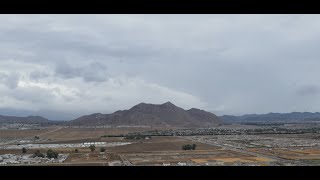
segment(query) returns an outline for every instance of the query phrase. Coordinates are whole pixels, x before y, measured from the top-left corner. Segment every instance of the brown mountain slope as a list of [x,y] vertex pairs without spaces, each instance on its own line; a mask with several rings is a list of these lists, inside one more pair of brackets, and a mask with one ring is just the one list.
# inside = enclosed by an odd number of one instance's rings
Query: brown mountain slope
[[45,118],[38,116],[19,117],[13,116],[6,116],[0,115],[0,122],[3,123],[25,123],[29,124],[40,123],[45,123],[49,122],[49,120]]
[[176,106],[170,102],[168,102],[160,105],[141,103],[135,106],[128,110],[118,111],[111,114],[93,114],[80,117],[70,122],[73,125],[109,125],[118,126],[122,125],[137,126],[172,126],[195,127],[200,127],[213,125],[222,124],[222,121],[215,115],[209,112],[193,108],[187,111],[181,108]]

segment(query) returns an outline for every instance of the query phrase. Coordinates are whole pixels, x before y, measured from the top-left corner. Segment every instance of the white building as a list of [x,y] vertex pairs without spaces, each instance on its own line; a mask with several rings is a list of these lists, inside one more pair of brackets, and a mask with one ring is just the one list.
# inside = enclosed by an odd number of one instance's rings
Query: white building
[[186,163],[178,162],[178,165],[181,166],[186,166],[187,164]]
[[170,166],[170,163],[163,163],[163,166]]

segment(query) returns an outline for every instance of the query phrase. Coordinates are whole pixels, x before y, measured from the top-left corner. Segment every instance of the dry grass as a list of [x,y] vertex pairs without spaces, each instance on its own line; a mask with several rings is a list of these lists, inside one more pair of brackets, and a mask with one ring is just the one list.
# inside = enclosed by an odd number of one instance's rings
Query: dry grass
[[[140,132],[154,130],[156,129],[152,128],[137,128],[132,127],[128,128],[79,128],[64,128],[54,132],[43,135],[43,137],[52,139],[52,140],[56,141],[75,140],[80,139],[95,138],[99,138],[104,135],[113,135],[126,134],[130,132]],[[157,128],[158,130],[163,129],[169,129],[167,128]]]
[[[9,149],[0,149],[0,155],[7,154],[14,154],[21,155],[22,153],[22,149],[11,149],[13,150]],[[28,149],[27,154],[31,154],[35,151],[33,150],[29,150]]]
[[47,129],[35,130],[0,130],[0,137],[3,138],[24,138],[33,137],[40,134],[50,131],[56,128],[45,128]]
[[132,144],[121,146],[111,147],[107,149],[107,151],[114,152],[140,152],[161,151],[181,151],[183,145],[188,144],[195,144],[197,145],[196,149],[199,150],[210,150],[219,149],[221,148],[212,145],[208,145],[203,143],[195,142],[188,140],[183,139],[176,137],[154,137],[148,140],[144,140],[136,141],[137,142]]
[[89,154],[83,153],[78,153],[76,154],[71,154],[66,162],[81,162],[92,161],[96,161],[98,158],[99,157],[94,154],[87,153]]
[[249,163],[266,162],[271,162],[275,160],[273,160],[268,158],[260,157],[209,157],[211,158],[199,159],[190,159],[196,163],[201,163],[199,164],[205,163],[211,161],[220,161],[226,163],[231,163],[238,162]]
[[290,151],[303,154],[312,155],[320,155],[320,149],[305,149],[301,150],[303,149],[300,149],[296,150],[292,150]]
[[189,159],[192,161],[198,164],[203,164],[208,162],[208,160],[206,159]]
[[278,157],[290,160],[305,160],[320,159],[320,149],[303,149],[305,150],[299,149],[292,150],[276,149],[268,150],[260,149],[256,148],[258,149],[248,149],[249,151],[253,151],[255,152]]
[[[122,154],[133,164],[138,165],[148,165],[161,164],[164,162],[168,163],[189,162],[194,162],[200,164],[202,164],[209,161],[209,160],[213,160],[221,158],[246,158],[248,157],[243,157],[241,156],[236,152],[229,150],[216,149],[212,149],[210,150],[203,150],[185,151],[181,150],[175,151],[155,151],[135,153],[131,153],[127,152]],[[250,159],[252,160],[246,160],[251,162],[255,159]],[[259,161],[259,159],[257,159],[254,161]],[[264,159],[260,159],[261,162]]]

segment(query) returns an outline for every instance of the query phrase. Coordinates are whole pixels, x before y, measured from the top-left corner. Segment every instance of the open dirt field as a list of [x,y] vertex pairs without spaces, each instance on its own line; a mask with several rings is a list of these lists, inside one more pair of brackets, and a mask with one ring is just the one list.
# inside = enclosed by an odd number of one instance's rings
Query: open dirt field
[[[135,127],[131,127],[129,128],[79,128],[63,128],[57,131],[43,135],[44,138],[49,138],[53,140],[54,141],[60,141],[73,140],[82,139],[99,138],[104,135],[113,135],[126,134],[130,132],[140,132],[144,131],[155,130],[154,128],[149,128]],[[167,128],[157,128],[158,130],[163,129],[169,129]]]
[[57,129],[53,127],[51,128],[47,128],[39,130],[0,130],[0,137],[3,138],[24,138],[33,137],[40,134],[48,132],[52,130]]
[[228,150],[214,149],[212,150],[202,150],[182,151],[184,150],[177,151],[159,152],[159,151],[140,153],[123,153],[122,155],[126,157],[132,164],[137,165],[147,165],[158,164],[162,165],[162,163],[167,163],[176,164],[179,162],[183,162],[199,164],[203,164],[207,162],[213,161],[232,162],[246,162],[250,163],[255,162],[253,163],[260,162],[270,162],[273,160],[266,158],[261,158],[249,156],[244,156],[236,152]]
[[242,162],[245,163],[254,163],[259,162],[257,163],[264,162],[271,162],[275,160],[273,160],[268,158],[256,157],[222,157],[224,158],[218,157],[208,157],[210,158],[202,159],[190,159],[193,161],[197,163],[204,163],[212,161],[220,161],[226,163]]
[[[101,137],[102,135],[119,134],[125,134],[131,132],[138,132],[142,131],[155,130],[150,128],[74,128],[58,127],[56,126],[41,130],[0,130],[0,137],[8,138],[10,142],[15,139],[39,136],[46,140],[41,143],[57,144],[61,144],[93,142],[120,143],[128,142],[133,144],[122,145],[111,147],[106,145],[106,151],[104,155],[99,154],[99,147],[92,153],[88,147],[78,147],[79,153],[74,153],[75,147],[71,148],[64,147],[53,149],[59,153],[64,153],[71,154],[63,165],[98,165],[107,166],[111,164],[134,165],[160,165],[167,163],[177,164],[179,162],[184,162],[192,164],[201,165],[208,163],[223,163],[227,164],[238,163],[268,164],[274,160],[267,158],[269,156],[281,158],[289,160],[314,161],[320,161],[320,150],[315,147],[293,148],[246,148],[245,150],[268,156],[267,157],[251,155],[226,148],[223,146],[219,147],[214,145],[206,144],[198,140],[191,140],[185,137],[167,136],[154,136],[149,139],[141,139],[137,140],[129,139],[125,139],[122,137]],[[317,135],[308,134],[296,135],[289,135],[280,136],[289,139],[311,139],[318,138]],[[21,149],[12,150],[6,149],[1,149],[0,154],[22,154]],[[196,144],[196,150],[182,150],[182,146],[188,144]],[[231,139],[232,143],[245,144],[251,142],[250,139],[243,141]],[[264,137],[272,138],[275,135],[260,135]],[[36,149],[28,149],[28,153],[33,153]],[[45,154],[48,149],[38,149]],[[223,143],[227,143],[228,137],[223,137],[227,139],[226,141],[220,140]],[[273,138],[280,138],[278,136]]]
[[[107,163],[119,161],[122,162],[123,159],[119,156],[125,157],[124,158],[134,165],[149,165],[166,162],[173,162],[177,163],[181,161],[191,162],[190,158],[202,158],[214,156],[215,157],[227,157],[240,156],[240,153],[232,152],[228,150],[222,150],[218,147],[188,140],[177,137],[152,137],[151,139],[137,140],[124,140],[123,138],[116,137],[112,137],[108,138],[100,138],[101,141],[110,142],[121,142],[119,141],[135,142],[134,144],[112,147],[107,148],[104,159],[99,154],[99,148],[97,148],[95,152],[90,152],[89,148],[79,148],[79,153],[72,153],[73,149],[59,149],[59,151],[66,153],[71,153],[65,164],[76,164],[81,165],[89,163],[102,163],[99,165],[107,165]],[[181,146],[185,144],[196,144],[197,146],[196,150],[189,151],[181,150]]]
[[320,135],[318,134],[313,134],[308,133],[304,134],[280,134],[282,135],[276,134],[270,134],[258,135],[262,137],[278,138],[283,138],[288,139],[292,138],[297,139],[297,138],[300,139],[318,139],[316,138],[320,139]]
[[151,139],[145,140],[135,140],[137,143],[121,146],[111,147],[106,150],[109,152],[139,152],[160,151],[177,151],[181,150],[183,145],[188,144],[195,144],[197,145],[196,149],[199,150],[210,150],[219,149],[221,148],[212,145],[208,145],[203,143],[195,142],[176,137],[152,137]]
[[[19,155],[22,154],[22,150],[20,149],[0,149],[0,154],[15,154]],[[75,148],[56,148],[53,150],[59,153],[73,153],[75,149]],[[45,153],[49,149],[27,149],[27,154],[33,154],[36,150],[40,150],[40,152]],[[80,151],[78,152],[85,153],[89,153],[90,151],[90,149],[88,148],[77,148]],[[97,148],[97,153],[99,150],[99,148]]]
[[99,153],[95,152],[96,153],[91,153],[87,152],[89,153],[76,153],[69,155],[68,160],[67,158],[66,162],[88,162],[105,161],[102,157],[100,157]]
[[289,149],[291,150],[285,149],[273,149],[267,150],[258,148],[256,149],[251,148],[253,149],[248,149],[248,151],[257,152],[263,154],[274,156],[290,160],[309,160],[316,159],[314,160],[320,159],[320,150],[318,149]]
[[320,149],[306,149],[300,150],[302,149],[298,149],[296,150],[290,150],[293,152],[302,153],[300,154],[315,155],[320,155]]
[[97,152],[88,152],[84,153],[82,150],[81,153],[74,153],[70,155],[69,156],[65,162],[64,165],[78,165],[85,166],[89,165],[100,166],[109,166],[109,163],[117,162],[120,163],[122,162],[121,158],[118,154],[112,153],[106,153],[103,155],[102,155]]

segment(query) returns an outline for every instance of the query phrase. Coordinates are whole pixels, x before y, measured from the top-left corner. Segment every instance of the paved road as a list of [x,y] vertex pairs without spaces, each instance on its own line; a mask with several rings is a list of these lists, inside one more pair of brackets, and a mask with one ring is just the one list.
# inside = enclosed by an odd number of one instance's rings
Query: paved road
[[122,161],[125,166],[132,166],[131,162],[122,154],[119,154],[120,157]]

